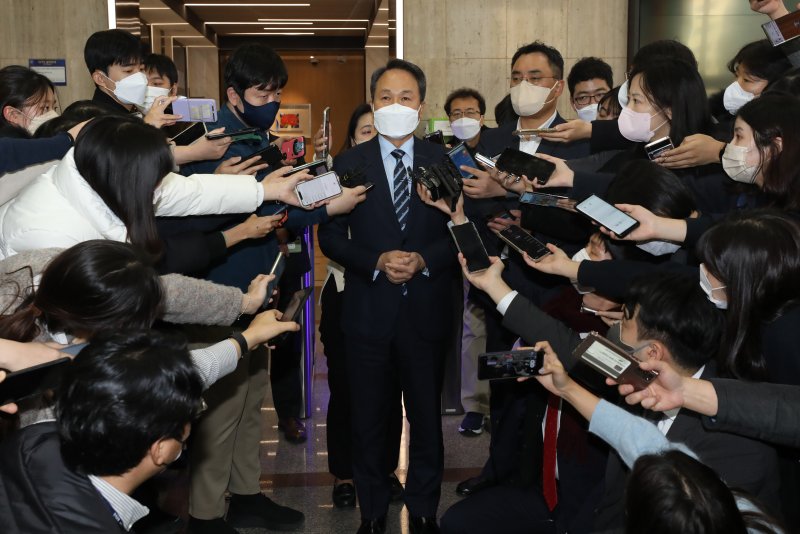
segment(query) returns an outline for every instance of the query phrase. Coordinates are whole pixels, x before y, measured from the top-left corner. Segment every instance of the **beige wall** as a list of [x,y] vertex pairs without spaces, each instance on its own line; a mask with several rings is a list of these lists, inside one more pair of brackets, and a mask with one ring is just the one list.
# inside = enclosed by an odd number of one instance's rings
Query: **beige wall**
[[218,99],[220,94],[219,61],[218,48],[194,47],[187,47],[187,78],[188,96],[193,97],[201,97]]
[[[538,39],[558,49],[565,59],[565,77],[577,59],[589,55],[599,56],[613,67],[615,85],[623,80],[626,65],[627,25],[627,0],[404,0],[404,58],[421,66],[428,76],[427,112],[425,118],[444,117],[443,105],[448,92],[463,86],[473,87],[483,94],[487,102],[487,121],[494,118],[493,107],[507,94],[511,58],[518,47]],[[559,102],[559,113],[568,118],[576,117],[568,101],[568,92],[566,88]]]
[[66,59],[67,69],[67,86],[56,87],[62,109],[75,100],[91,98],[94,88],[83,59],[83,50],[86,39],[94,32],[108,28],[107,0],[0,0],[0,33],[2,40],[0,51],[0,66],[15,64],[27,66],[29,58]]

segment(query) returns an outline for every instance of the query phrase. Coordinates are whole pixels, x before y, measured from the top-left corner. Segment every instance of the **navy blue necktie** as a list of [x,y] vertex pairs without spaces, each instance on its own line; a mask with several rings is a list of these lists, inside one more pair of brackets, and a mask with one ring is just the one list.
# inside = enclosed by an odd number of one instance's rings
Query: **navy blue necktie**
[[406,152],[399,149],[395,149],[390,153],[396,160],[396,165],[394,170],[393,191],[394,205],[398,222],[400,224],[401,230],[405,230],[409,212],[410,204],[410,193],[408,185],[408,173],[402,159]]

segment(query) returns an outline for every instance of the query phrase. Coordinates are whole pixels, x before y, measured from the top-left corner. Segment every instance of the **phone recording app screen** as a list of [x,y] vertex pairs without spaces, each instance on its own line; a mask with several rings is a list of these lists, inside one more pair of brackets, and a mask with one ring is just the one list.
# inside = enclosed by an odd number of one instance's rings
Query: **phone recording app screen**
[[623,230],[629,227],[632,221],[628,215],[611,205],[596,197],[591,197],[585,201],[583,206],[587,214],[589,214],[604,226],[612,231]]
[[459,171],[464,178],[473,178],[472,174],[459,168],[463,165],[470,166],[468,167],[476,168],[477,166],[475,162],[466,147],[462,147],[460,150],[452,152],[449,154],[452,161],[459,170]]

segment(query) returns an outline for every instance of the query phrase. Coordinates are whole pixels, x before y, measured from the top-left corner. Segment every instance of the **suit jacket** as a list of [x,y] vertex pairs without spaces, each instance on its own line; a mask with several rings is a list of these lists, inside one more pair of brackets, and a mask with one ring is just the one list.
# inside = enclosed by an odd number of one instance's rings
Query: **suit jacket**
[[[778,512],[779,486],[779,475],[776,451],[771,446],[759,441],[726,432],[709,431],[704,428],[701,415],[687,410],[681,410],[666,435],[670,441],[684,444],[697,454],[701,462],[715,470],[729,487],[743,490],[754,496],[772,512]],[[605,482],[605,492],[595,516],[594,531],[623,531],[625,522],[624,495],[629,472],[618,455],[612,454],[608,460]],[[711,361],[706,367],[701,377],[707,379],[717,376],[715,366]]]
[[[363,173],[366,180],[375,184],[364,201],[348,214],[335,217],[319,227],[318,236],[321,249],[325,255],[345,268],[345,288],[343,298],[342,329],[346,334],[372,340],[385,340],[391,337],[402,299],[406,298],[417,331],[423,339],[441,341],[449,335],[452,318],[451,278],[455,272],[456,254],[447,226],[449,218],[437,209],[423,204],[412,183],[409,215],[405,231],[398,223],[377,137],[336,156],[333,167],[339,176]],[[417,273],[406,285],[407,295],[403,295],[403,286],[391,283],[382,271],[375,277],[375,269],[381,253],[393,250],[418,252],[424,259],[428,273]],[[414,138],[414,169],[443,161],[447,157],[441,146]]]
[[3,532],[9,534],[39,534],[62,533],[107,534],[117,532],[125,532],[110,513],[109,507],[87,477],[69,470],[64,464],[60,452],[60,442],[55,422],[45,422],[26,427],[18,431],[5,440],[0,448],[0,522]]

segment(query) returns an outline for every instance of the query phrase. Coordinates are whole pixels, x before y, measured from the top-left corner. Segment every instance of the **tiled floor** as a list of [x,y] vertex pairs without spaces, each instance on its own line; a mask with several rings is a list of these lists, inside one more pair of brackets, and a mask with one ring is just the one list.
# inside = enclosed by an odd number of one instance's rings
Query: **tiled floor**
[[[290,444],[277,431],[277,418],[272,403],[271,391],[267,393],[263,409],[264,419],[262,442],[262,486],[265,494],[279,503],[305,512],[306,520],[303,532],[317,534],[355,533],[360,523],[359,509],[338,509],[333,507],[331,497],[333,478],[327,471],[326,430],[326,411],[329,394],[327,386],[327,369],[325,356],[317,353],[313,387],[312,417],[304,421],[308,431],[308,441],[302,444]],[[457,434],[461,416],[443,416],[445,455],[445,469],[439,515],[460,498],[455,494],[455,487],[458,482],[478,473],[488,454],[489,435],[484,432],[481,436],[467,438]],[[186,473],[174,473],[168,483],[171,503],[165,507],[171,512],[186,511]],[[387,522],[387,532],[393,534],[407,534],[408,513],[401,502],[390,506]],[[406,421],[403,433],[399,464],[397,474],[402,483],[405,479],[407,461],[408,425]],[[267,530],[241,530],[241,534],[263,534]],[[318,343],[318,353],[322,348]]]

